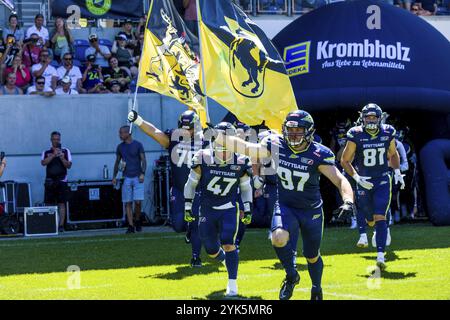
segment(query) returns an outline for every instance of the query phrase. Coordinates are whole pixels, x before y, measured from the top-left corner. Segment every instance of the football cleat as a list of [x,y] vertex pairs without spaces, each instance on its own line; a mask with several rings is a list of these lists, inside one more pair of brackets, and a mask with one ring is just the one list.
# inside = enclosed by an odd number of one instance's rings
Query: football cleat
[[202,267],[202,263],[200,258],[198,257],[193,257],[191,260],[191,267]]
[[376,262],[376,266],[382,271],[386,270],[387,266],[384,258],[378,257]]
[[323,295],[322,290],[321,288],[319,292],[315,292],[311,291],[311,300],[323,300]]
[[367,234],[361,234],[359,239],[357,243],[357,247],[362,248],[366,248],[368,247],[368,243]]
[[287,277],[283,280],[280,291],[279,295],[279,299],[282,300],[289,300],[292,296],[295,287],[300,281],[300,276],[297,272],[296,277],[293,281],[288,279]]

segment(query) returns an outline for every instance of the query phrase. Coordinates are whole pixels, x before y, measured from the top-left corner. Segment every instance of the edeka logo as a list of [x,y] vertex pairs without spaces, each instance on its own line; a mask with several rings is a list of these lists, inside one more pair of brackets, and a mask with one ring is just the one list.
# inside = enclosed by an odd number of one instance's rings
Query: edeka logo
[[371,43],[368,39],[364,39],[364,43],[329,43],[329,41],[319,41],[317,45],[317,60],[340,58],[377,58],[402,61],[403,62],[410,62],[410,48],[402,46],[401,42],[396,42],[396,45],[391,45],[381,44],[379,40],[375,40],[375,43]]
[[301,74],[309,73],[309,67],[310,45],[311,41],[307,41],[287,47],[284,50],[283,58],[285,62],[285,66],[287,71],[287,73],[290,77]]
[[112,4],[112,0],[86,0],[86,6],[89,11],[93,14],[99,16],[105,15],[111,8]]

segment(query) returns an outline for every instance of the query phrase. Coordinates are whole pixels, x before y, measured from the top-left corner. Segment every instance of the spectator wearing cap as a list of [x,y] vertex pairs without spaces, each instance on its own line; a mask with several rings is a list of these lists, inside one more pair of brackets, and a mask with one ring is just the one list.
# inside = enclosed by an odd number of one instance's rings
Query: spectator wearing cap
[[44,16],[41,14],[37,14],[35,17],[35,24],[27,29],[26,36],[26,38],[30,38],[32,34],[37,34],[39,38],[37,45],[42,48],[45,46],[45,47],[49,48],[50,46],[49,37],[49,33],[46,27],[44,25],[43,27],[44,20]]
[[79,67],[73,65],[73,58],[72,53],[68,52],[64,54],[63,59],[63,65],[57,69],[58,79],[61,80],[65,77],[68,76],[71,80],[71,89],[73,89],[80,90],[78,89],[82,87],[81,78],[82,80],[82,75],[80,70]]
[[22,89],[16,86],[16,74],[11,72],[7,76],[6,80],[6,84],[0,89],[0,95],[22,95],[23,93]]
[[[140,18],[139,23],[136,28],[135,35],[137,40],[138,40],[140,35],[145,33],[147,19],[147,15],[144,15],[144,16]],[[177,0],[180,1],[182,2],[182,0]],[[180,15],[182,16],[181,13]]]
[[111,93],[116,94],[121,93],[121,86],[120,82],[116,80],[112,80],[110,83]]
[[106,70],[104,74],[105,78],[105,83],[109,86],[111,85],[111,81],[116,80],[120,83],[121,87],[121,91],[124,92],[129,90],[129,85],[131,81],[131,78],[127,71],[123,68],[119,67],[118,61],[116,57],[112,56],[109,60],[109,62],[110,68]]
[[8,22],[8,26],[6,26],[3,30],[3,36],[6,43],[6,36],[10,34],[12,34],[21,46],[25,38],[25,34],[24,30],[20,28],[19,20],[17,14],[13,14],[9,16]]
[[415,4],[419,5],[418,15],[423,16],[429,16],[436,15],[437,9],[437,1],[435,0],[417,0]]
[[36,45],[39,40],[39,36],[35,33],[30,36],[32,37],[25,40],[25,45],[24,43],[22,56],[24,64],[29,68],[31,68],[34,64],[38,64],[40,55],[42,49]]
[[16,76],[16,86],[20,88],[25,91],[26,87],[27,88],[31,81],[31,74],[29,68],[28,68],[22,63],[22,59],[21,55],[17,55],[14,59],[13,61],[13,65],[10,67],[6,68],[5,72],[5,76],[6,75],[10,73],[14,73]]
[[86,67],[84,68],[81,82],[82,82],[82,92],[87,93],[101,93],[106,90],[103,84],[103,79],[102,68],[96,64],[96,55],[92,54],[87,57]]
[[109,67],[108,66],[108,60],[111,56],[111,52],[107,46],[101,45],[98,42],[98,36],[95,34],[90,34],[89,39],[90,47],[86,49],[85,54],[86,59],[89,54],[95,54],[97,63],[103,68]]
[[35,79],[40,76],[43,76],[45,79],[45,84],[46,88],[50,88],[53,90],[55,89],[57,84],[58,76],[56,69],[52,66],[50,64],[52,60],[47,49],[41,51],[40,56],[40,63],[33,65],[31,70],[32,74]]
[[62,87],[57,88],[55,91],[56,95],[77,95],[80,93],[74,89],[72,89],[72,87],[71,78],[68,76],[64,76],[60,81]]
[[112,47],[111,52],[114,54],[118,61],[120,67],[123,67],[130,68],[131,66],[134,62],[133,55],[132,56],[133,51],[127,48],[127,42],[128,40],[126,35],[122,33],[116,36],[114,43]]
[[51,42],[55,60],[61,61],[65,54],[73,52],[72,47],[74,41],[70,31],[66,26],[64,19],[60,17],[57,17],[55,23],[55,30],[50,42]]
[[30,86],[27,91],[28,96],[29,95],[41,95],[46,97],[50,97],[55,95],[55,93],[50,87],[46,87],[45,84],[45,78],[42,76],[38,76],[40,77],[37,77],[35,82],[35,86]]
[[122,31],[121,31],[116,35],[125,35],[127,39],[127,48],[132,49],[137,45],[137,40],[136,36],[133,32],[133,25],[131,20],[127,19],[128,20],[125,20],[122,26]]

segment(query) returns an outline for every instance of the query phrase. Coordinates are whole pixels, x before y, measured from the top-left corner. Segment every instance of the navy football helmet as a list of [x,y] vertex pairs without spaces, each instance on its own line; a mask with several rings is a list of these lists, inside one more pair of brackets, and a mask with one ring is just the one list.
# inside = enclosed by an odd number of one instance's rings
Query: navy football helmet
[[[237,131],[236,129],[231,123],[227,122],[221,122],[213,127],[216,131],[220,131],[222,134],[231,136],[235,136],[237,135]],[[211,143],[215,151],[219,152],[223,152],[227,151],[226,147],[220,145],[214,142],[212,138]]]
[[[309,143],[313,141],[315,129],[314,128],[314,121],[311,115],[307,112],[303,110],[298,110],[291,112],[287,115],[285,120],[283,124],[282,130],[283,136],[286,142],[291,146],[296,146],[300,145],[305,141]],[[304,128],[304,133],[292,132],[289,131],[290,128]]]
[[187,110],[181,114],[178,120],[178,128],[186,129],[187,130],[194,129],[196,123],[199,123],[199,117],[196,112],[191,110]]
[[239,121],[235,121],[234,124],[233,124],[237,131],[237,136],[247,141],[248,141],[251,133],[250,131],[251,127],[244,123]]
[[[360,113],[360,121],[359,121],[365,129],[370,130],[377,130],[380,126],[382,122],[383,118],[383,114],[382,110],[377,104],[373,103],[370,103],[363,107],[363,108],[361,112]],[[378,119],[374,120],[370,120],[366,118],[369,116],[374,116]]]

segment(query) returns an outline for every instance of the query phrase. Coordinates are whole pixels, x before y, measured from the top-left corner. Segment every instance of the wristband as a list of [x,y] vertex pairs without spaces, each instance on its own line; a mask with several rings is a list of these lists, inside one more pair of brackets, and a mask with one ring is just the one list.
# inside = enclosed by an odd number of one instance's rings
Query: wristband
[[192,200],[190,199],[185,199],[185,211],[192,211]]

